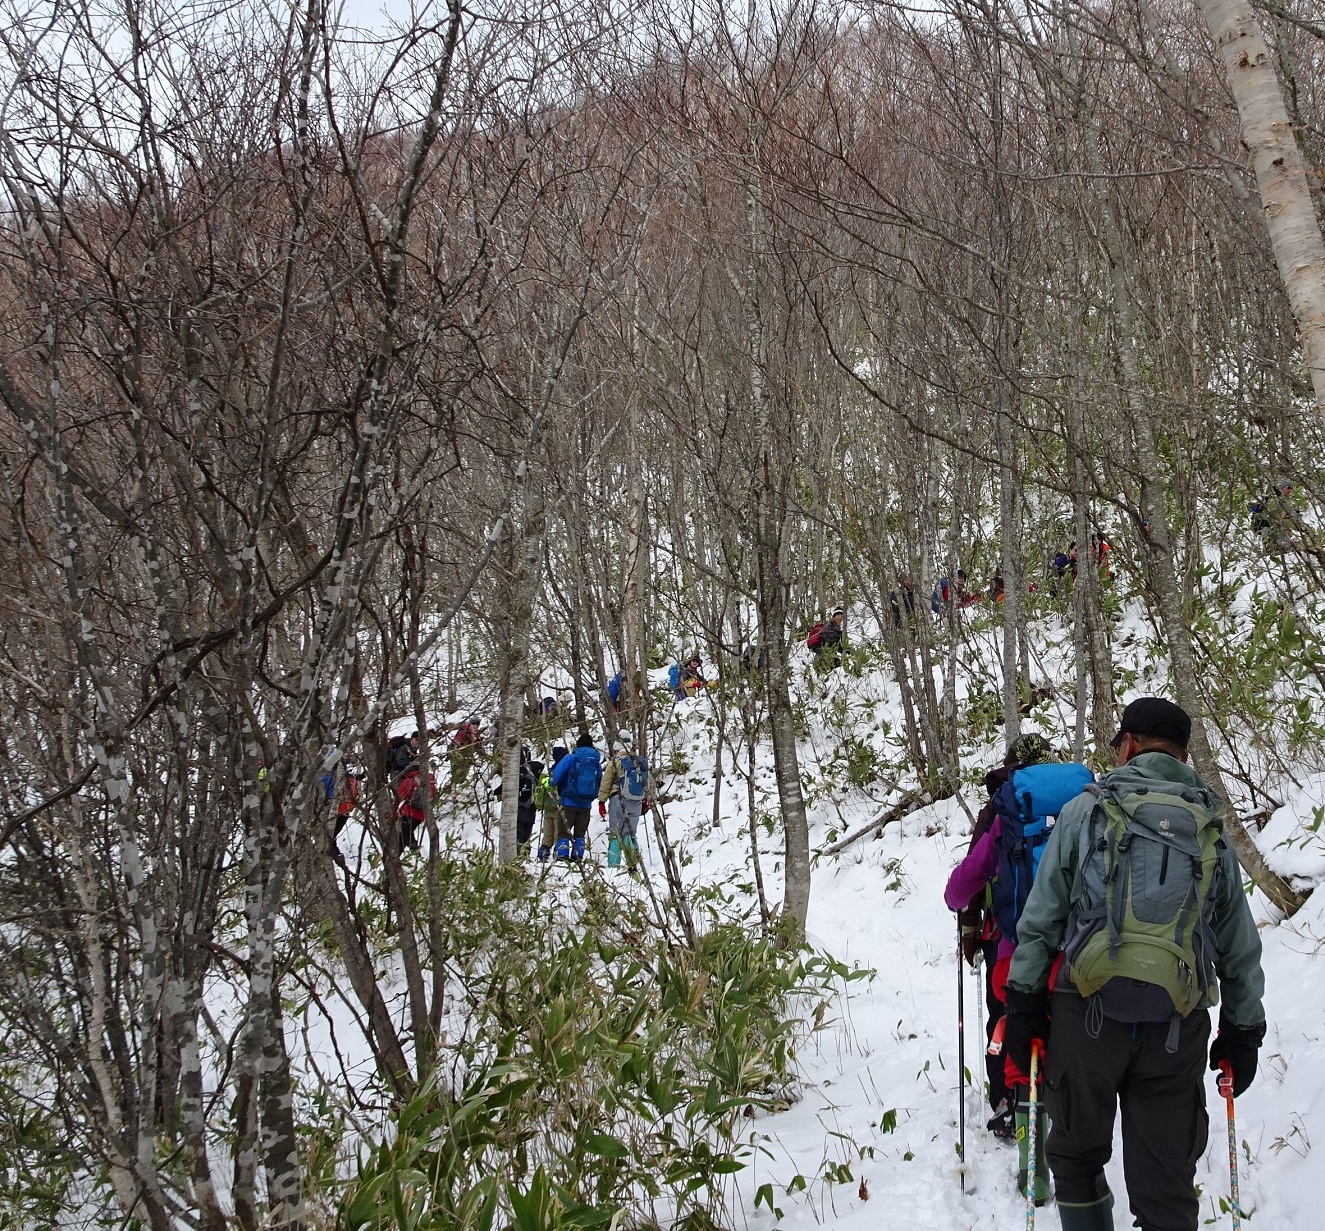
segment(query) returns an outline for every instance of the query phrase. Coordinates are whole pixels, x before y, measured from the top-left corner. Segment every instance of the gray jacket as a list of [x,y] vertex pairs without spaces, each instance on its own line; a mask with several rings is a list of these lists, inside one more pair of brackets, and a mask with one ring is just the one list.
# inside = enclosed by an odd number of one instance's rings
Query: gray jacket
[[[1013,989],[1027,993],[1046,989],[1051,967],[1062,943],[1072,907],[1082,830],[1096,805],[1095,796],[1085,792],[1066,805],[1051,832],[1023,913],[1017,923],[1018,946],[1011,960],[1008,983]],[[1223,1015],[1238,1026],[1251,1028],[1265,1021],[1263,1004],[1264,976],[1261,967],[1261,943],[1242,885],[1241,871],[1231,847],[1223,845],[1214,886],[1216,961]],[[1188,765],[1162,752],[1144,752],[1104,777],[1102,783],[1122,792],[1157,783],[1175,783],[1205,791],[1212,811],[1219,801]]]

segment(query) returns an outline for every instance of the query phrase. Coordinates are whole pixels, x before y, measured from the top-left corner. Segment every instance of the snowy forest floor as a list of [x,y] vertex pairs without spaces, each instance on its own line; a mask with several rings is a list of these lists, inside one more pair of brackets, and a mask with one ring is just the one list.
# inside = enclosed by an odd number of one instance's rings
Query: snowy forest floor
[[[739,1177],[734,1207],[744,1210],[749,1226],[952,1229],[1015,1225],[1026,1204],[1016,1191],[1016,1148],[997,1141],[983,1128],[990,1114],[983,1093],[983,1029],[976,975],[965,972],[965,1066],[972,1080],[966,1092],[967,1192],[961,1192],[958,1158],[958,1058],[956,926],[942,902],[943,885],[966,849],[971,822],[955,799],[926,807],[816,864],[808,925],[809,942],[847,964],[876,972],[845,987],[833,1011],[801,1051],[804,1097],[789,1110],[757,1120],[749,1133],[755,1160]],[[1275,909],[1256,893],[1252,905],[1262,928],[1269,1028],[1256,1083],[1236,1103],[1242,1202],[1247,1225],[1305,1229],[1325,1225],[1318,1205],[1312,1143],[1325,1137],[1325,968],[1316,957],[1325,943],[1325,903],[1317,893],[1293,920],[1275,923]],[[738,886],[749,881],[749,839],[740,816],[711,827],[711,788],[705,791],[697,754],[693,793],[669,811],[669,827],[696,858],[688,871],[697,882]],[[1209,1083],[1210,1136],[1198,1169],[1203,1225],[1228,1224],[1229,1181],[1224,1114],[1212,1073]],[[877,805],[844,799],[819,805],[811,846],[822,849],[834,836],[870,822]],[[1325,804],[1325,777],[1311,779],[1262,834],[1271,843],[1313,822],[1313,809]],[[1116,1225],[1130,1226],[1117,1137],[1108,1177],[1117,1202]],[[753,1200],[764,1183],[772,1184],[781,1219]],[[765,852],[770,895],[777,892],[776,860]],[[984,792],[967,790],[968,806],[977,811]],[[1056,1215],[1044,1209],[1045,1225],[1056,1226]]]
[[[787,1111],[761,1114],[747,1124],[748,1167],[731,1178],[727,1206],[738,1229],[904,1226],[922,1231],[1011,1226],[1024,1219],[1025,1201],[1016,1194],[1016,1150],[987,1133],[980,992],[974,972],[964,972],[967,1178],[963,1193],[957,1156],[959,1089],[956,924],[941,900],[945,880],[966,849],[973,815],[983,804],[982,772],[1002,759],[1003,737],[995,730],[980,747],[963,748],[964,796],[927,805],[832,856],[816,857],[807,930],[811,946],[873,976],[848,982],[799,1052],[802,1095]],[[1325,899],[1318,893],[1288,922],[1257,892],[1252,900],[1264,943],[1269,1028],[1257,1080],[1237,1104],[1242,1204],[1247,1225],[1306,1230],[1325,1226],[1316,1200],[1312,1143],[1325,1137],[1325,966],[1317,957],[1325,941]],[[875,783],[872,792],[845,785],[844,761],[861,750],[896,768],[901,762],[896,685],[884,667],[822,676],[805,663],[796,674],[807,734],[799,749],[810,806],[812,851],[820,851],[869,822],[900,797],[902,786]],[[715,709],[708,697],[678,704],[650,747],[659,792],[666,795],[667,828],[689,886],[721,886],[756,919],[745,786],[726,755],[718,825],[714,826]],[[1325,839],[1320,835],[1325,776],[1304,765],[1294,784],[1275,784],[1285,802],[1257,836],[1277,870],[1316,882],[1325,879]],[[1203,1225],[1230,1225],[1224,1105],[1208,1081],[1209,1141],[1197,1171]],[[760,744],[756,754],[761,868],[770,904],[781,899],[781,832],[763,819],[777,810],[770,751]],[[1163,690],[1162,672],[1148,661],[1146,629],[1134,611],[1117,632],[1118,644],[1132,647],[1130,697]],[[549,910],[575,912],[576,878],[530,863],[531,890],[548,896]],[[1030,722],[1066,752],[1074,713],[1061,694]],[[1039,644],[1039,666],[1049,678],[1068,678],[1069,639],[1061,628]],[[1118,1141],[1108,1174],[1117,1203],[1115,1225],[1131,1225]],[[646,871],[664,892],[656,839],[641,838]],[[969,647],[976,669],[997,652],[992,629]],[[595,816],[590,831],[591,861],[605,856],[605,824]],[[480,840],[471,800],[456,826],[467,839]],[[623,870],[602,868],[624,894],[642,892]],[[1040,1212],[1041,1226],[1058,1225],[1051,1207]]]

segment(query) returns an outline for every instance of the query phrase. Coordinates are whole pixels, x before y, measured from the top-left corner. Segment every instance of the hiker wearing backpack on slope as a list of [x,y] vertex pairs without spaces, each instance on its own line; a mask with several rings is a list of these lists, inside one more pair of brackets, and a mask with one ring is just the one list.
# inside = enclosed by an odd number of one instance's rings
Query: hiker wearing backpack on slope
[[[542,763],[533,759],[529,746],[522,746],[519,763],[516,832],[517,857],[523,859],[528,857],[537,810],[535,799],[538,783],[543,771]],[[502,788],[500,781],[491,793],[494,799],[501,800]]]
[[833,611],[827,621],[813,627],[807,639],[807,647],[812,650],[819,665],[827,669],[839,667],[844,646],[844,631],[845,613],[843,609],[839,608]]
[[326,809],[334,818],[333,839],[338,838],[359,800],[363,771],[345,762],[323,774],[322,779]]
[[476,716],[472,716],[457,727],[450,744],[450,757],[453,783],[461,783],[466,780],[471,769],[481,755],[483,747],[480,721]]
[[560,793],[560,803],[566,826],[572,835],[570,839],[559,836],[554,847],[556,858],[577,862],[583,859],[591,808],[598,795],[603,773],[601,758],[589,734],[585,732],[578,737],[575,750],[558,763],[552,774],[552,782]]
[[1274,554],[1282,554],[1289,546],[1293,527],[1292,484],[1286,480],[1280,480],[1270,494],[1249,505],[1252,527],[1260,537],[1266,550]]
[[389,777],[396,777],[406,772],[409,767],[419,756],[419,733],[415,730],[408,737],[400,736],[393,737],[387,744],[387,769]]
[[534,798],[535,807],[543,813],[541,841],[536,853],[537,861],[546,862],[550,859],[554,846],[558,839],[565,837],[567,857],[570,849],[570,837],[561,808],[558,792],[550,776],[562,759],[569,755],[567,749],[561,745],[555,745],[551,752],[551,768],[542,770],[535,787]]
[[[984,784],[989,798],[976,818],[966,856],[952,872],[944,892],[945,905],[959,915],[963,956],[974,967],[977,954],[983,954],[987,1012],[986,1039],[991,1043],[1004,1011],[1001,988],[1013,947],[1012,937],[1004,937],[991,906],[991,886],[999,868],[1002,825],[993,800],[1015,770],[1050,760],[1053,753],[1047,740],[1037,733],[1021,735],[1009,748],[1001,765],[985,774]],[[989,1106],[994,1113],[986,1127],[998,1138],[1011,1141],[1015,1134],[1013,1098],[1004,1080],[1002,1054],[986,1052]]]
[[634,869],[638,859],[636,840],[637,827],[642,813],[648,805],[649,768],[645,757],[635,752],[631,735],[624,731],[613,744],[613,755],[606,764],[598,794],[598,815],[607,817],[609,837],[607,862],[610,867],[620,867],[624,851],[627,868]]
[[[1002,771],[995,771],[985,780],[992,796],[982,816],[992,811],[986,832],[975,840],[969,854],[950,879],[944,898],[951,910],[968,907],[981,896],[992,920],[989,932],[996,935],[993,966],[989,976],[990,1003],[1004,1002],[1007,972],[1018,942],[1019,922],[1057,815],[1093,778],[1088,768],[1079,762],[1056,762],[1044,738],[1030,733],[1013,742]],[[991,1073],[991,1103],[996,1113],[987,1126],[997,1137],[1016,1139],[1019,1149],[1019,1185],[1024,1192],[1029,1170],[1027,1131],[1029,1112],[1024,1098],[1003,1096],[1007,1101],[994,1102],[995,1074]],[[1036,1203],[1049,1199],[1047,1176],[1039,1158],[1035,1170]],[[990,1046],[999,1038],[999,1023],[994,1019],[990,1029]],[[1045,1133],[1036,1130],[1041,1143]]]
[[708,687],[709,683],[702,671],[702,662],[698,654],[693,654],[682,667],[679,678],[680,691],[678,695],[682,697],[693,697],[703,688]]
[[[402,854],[405,850],[416,849],[420,846],[419,828],[424,824],[425,818],[424,788],[421,779],[420,764],[416,761],[408,766],[396,787],[397,805],[397,815],[400,825],[400,847]],[[435,775],[430,773],[428,783],[428,799],[435,798],[437,787]]]
[[[1179,706],[1148,696],[1128,704],[1114,742],[1120,766],[1062,810],[1021,920],[1007,986],[1006,1064],[1009,1081],[1025,1081],[1033,1042],[1041,1048],[1046,1102],[1052,1122],[1047,1149],[1064,1231],[1113,1231],[1112,1197],[1103,1170],[1111,1154],[1115,1111],[1121,1103],[1124,1171],[1131,1210],[1142,1231],[1196,1231],[1200,1211],[1193,1176],[1209,1135],[1203,1081],[1208,1049],[1210,1069],[1229,1063],[1235,1097],[1253,1081],[1265,1028],[1260,941],[1242,884],[1241,871],[1214,815],[1219,801],[1186,763],[1191,720]],[[1218,1034],[1211,1046],[1208,1008],[1221,1002]]]

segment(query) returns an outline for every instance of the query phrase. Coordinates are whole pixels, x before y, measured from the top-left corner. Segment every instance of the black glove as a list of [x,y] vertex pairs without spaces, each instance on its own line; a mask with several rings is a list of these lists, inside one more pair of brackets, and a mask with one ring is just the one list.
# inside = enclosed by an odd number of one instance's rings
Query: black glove
[[1003,1051],[1006,1079],[1009,1085],[1029,1083],[1032,1041],[1039,1040],[1041,1060],[1044,1056],[1050,1028],[1046,991],[1024,992],[1008,986],[1006,993],[1006,1023],[1003,1041]]
[[1232,1091],[1235,1098],[1239,1096],[1250,1086],[1256,1075],[1258,1062],[1258,1052],[1266,1032],[1266,1022],[1253,1027],[1241,1027],[1232,1022],[1221,1012],[1217,1035],[1210,1049],[1210,1069],[1217,1072],[1222,1061],[1228,1061],[1232,1070]]
[[962,955],[968,965],[974,967],[976,960],[981,948],[979,934],[977,928],[962,926],[960,933]]

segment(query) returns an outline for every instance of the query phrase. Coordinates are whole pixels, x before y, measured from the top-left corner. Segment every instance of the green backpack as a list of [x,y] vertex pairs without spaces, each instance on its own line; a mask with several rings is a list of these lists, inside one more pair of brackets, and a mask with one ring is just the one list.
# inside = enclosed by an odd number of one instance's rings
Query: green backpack
[[1107,1016],[1126,1021],[1158,1021],[1173,1017],[1171,1036],[1176,1047],[1176,1022],[1200,1006],[1218,1002],[1214,962],[1213,905],[1223,828],[1195,790],[1168,783],[1163,790],[1142,788],[1120,795],[1109,788],[1106,781],[1085,788],[1099,797],[1088,824],[1083,826],[1063,953],[1069,976],[1083,996],[1098,996]]
[[557,792],[551,781],[550,772],[544,771],[539,777],[534,789],[533,798],[535,807],[540,810],[544,810],[557,802],[558,798]]

